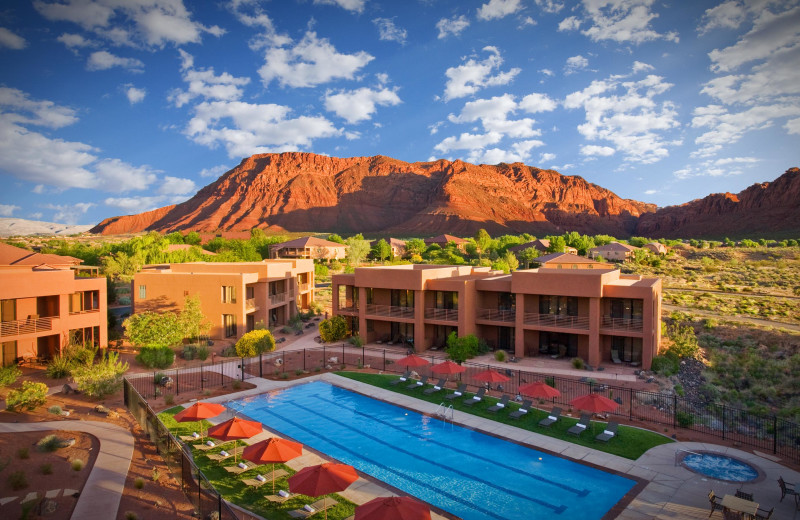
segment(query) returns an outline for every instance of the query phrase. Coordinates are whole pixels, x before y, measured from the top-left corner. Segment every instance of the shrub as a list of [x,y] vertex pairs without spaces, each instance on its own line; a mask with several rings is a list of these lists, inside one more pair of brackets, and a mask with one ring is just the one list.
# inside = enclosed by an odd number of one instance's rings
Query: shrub
[[45,463],[40,466],[40,470],[42,474],[47,475],[49,475],[53,473],[52,464],[50,463]]
[[128,362],[119,362],[119,353],[113,352],[108,352],[101,361],[93,365],[79,365],[73,371],[73,378],[77,385],[79,390],[89,396],[94,397],[103,397],[115,393],[121,388],[123,375],[128,369]]
[[669,349],[670,352],[674,352],[679,358],[693,358],[697,356],[700,348],[693,328],[688,325],[676,325],[668,329],[670,333],[669,335],[673,342]]
[[81,345],[72,343],[66,347],[64,355],[71,361],[73,365],[80,366],[78,365],[90,366],[93,364],[99,350],[99,347],[89,344],[90,345],[83,344]]
[[234,380],[232,384],[232,386],[234,390],[238,390],[241,389],[241,381],[237,380]]
[[8,365],[10,366],[0,367],[0,387],[8,386],[14,383],[22,373],[17,365]]
[[678,373],[680,366],[678,357],[672,351],[668,351],[661,355],[655,356],[652,361],[651,366],[651,370],[661,376],[670,376]]
[[694,417],[691,413],[680,411],[676,411],[676,421],[679,426],[683,428],[688,428],[694,424]]
[[160,474],[159,470],[157,468],[153,468],[152,473],[152,479],[155,483],[156,482],[159,480]]
[[675,394],[681,397],[685,397],[685,391],[682,385],[678,384],[677,383],[674,387]]
[[309,311],[315,315],[320,315],[323,313],[324,309],[323,305],[320,303],[316,301],[312,301],[309,305]]
[[153,381],[155,385],[159,385],[164,377],[167,377],[161,372],[156,372],[153,377]]
[[55,415],[61,415],[63,411],[61,407],[57,405],[54,405],[48,408],[48,412]]
[[579,357],[574,357],[571,361],[572,366],[576,369],[581,370],[585,368],[585,363],[583,359]]
[[320,321],[319,330],[321,339],[325,342],[333,342],[346,338],[348,331],[347,322],[343,316],[334,316],[326,320]]
[[460,337],[458,337],[456,332],[451,332],[447,340],[446,352],[451,359],[456,363],[460,363],[478,355],[481,351],[481,345],[479,340],[474,334],[470,334]]
[[228,347],[227,347],[221,351],[220,355],[224,357],[237,357],[237,354],[238,355],[234,346],[230,346]]
[[19,459],[29,459],[30,455],[29,454],[29,449],[26,447],[22,447],[17,450],[17,455]]
[[207,345],[202,345],[197,348],[197,350],[196,355],[199,360],[204,361],[207,359],[210,353],[210,350]]
[[53,434],[51,434],[44,437],[37,442],[36,447],[37,451],[44,452],[51,452],[55,451],[60,448],[68,446],[70,442],[60,438]]
[[73,364],[72,360],[65,355],[57,355],[47,364],[46,373],[49,378],[58,379],[66,377],[70,375]]
[[131,511],[127,511],[124,513],[125,519],[126,520],[138,520],[138,516],[135,512]]
[[134,482],[134,487],[137,489],[141,490],[144,486],[144,478],[143,480],[140,476],[139,478],[136,478]]
[[174,361],[174,351],[169,347],[161,346],[163,347],[146,347],[142,348],[136,357],[136,361],[149,368],[159,368],[163,369],[172,365]]
[[240,357],[253,357],[265,352],[273,351],[275,348],[275,340],[269,330],[252,330],[241,337],[235,345],[236,354]]
[[32,410],[37,407],[45,404],[48,390],[47,386],[43,383],[28,381],[24,381],[20,390],[11,390],[6,397],[6,408],[10,411],[17,411],[23,409]]
[[197,347],[194,345],[186,345],[183,347],[182,356],[187,361],[193,360],[196,356],[197,352]]
[[19,490],[27,487],[28,485],[27,479],[25,474],[21,469],[10,474],[8,478],[8,483],[12,490]]
[[351,336],[347,341],[355,347],[359,348],[363,347],[364,341],[362,337],[358,335],[354,335],[356,336]]
[[80,459],[74,459],[71,463],[71,468],[75,471],[80,471],[84,466],[84,462]]
[[504,362],[506,359],[506,355],[505,351],[501,350],[497,350],[494,355],[496,361],[500,362]]

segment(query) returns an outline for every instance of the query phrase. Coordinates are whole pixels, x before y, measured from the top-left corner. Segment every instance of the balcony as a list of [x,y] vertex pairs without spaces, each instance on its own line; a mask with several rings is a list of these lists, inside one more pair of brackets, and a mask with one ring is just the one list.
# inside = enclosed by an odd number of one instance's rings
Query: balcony
[[618,331],[637,332],[643,332],[643,319],[619,318],[606,315],[602,317],[601,328],[602,329]]
[[51,331],[52,329],[52,317],[42,317],[44,318],[22,320],[3,322],[0,325],[0,336],[4,337],[9,336],[13,336]]
[[451,309],[429,308],[425,308],[425,319],[442,321],[457,322],[458,320],[458,309]]
[[255,298],[249,298],[245,300],[245,308],[246,312],[252,312],[258,309],[257,308],[257,307]]
[[99,312],[99,308],[96,308],[92,309],[88,309],[76,311],[69,311],[69,315],[80,315],[85,314],[98,313]]
[[287,300],[287,293],[283,292],[283,293],[272,294],[269,296],[270,300],[270,303],[273,305],[283,303]]
[[298,284],[298,289],[299,293],[302,293],[307,292],[311,290],[311,284],[309,283],[300,283],[302,284]]
[[549,314],[529,313],[524,313],[524,324],[542,327],[589,330],[589,316],[573,316]]
[[348,302],[340,302],[338,307],[338,311],[353,314],[358,314],[358,309],[354,302],[350,301]]
[[366,314],[372,316],[397,318],[414,319],[414,307],[408,307],[384,305],[367,304],[366,309]]
[[514,322],[516,318],[516,310],[503,310],[495,309],[481,308],[477,310],[477,319],[504,322]]

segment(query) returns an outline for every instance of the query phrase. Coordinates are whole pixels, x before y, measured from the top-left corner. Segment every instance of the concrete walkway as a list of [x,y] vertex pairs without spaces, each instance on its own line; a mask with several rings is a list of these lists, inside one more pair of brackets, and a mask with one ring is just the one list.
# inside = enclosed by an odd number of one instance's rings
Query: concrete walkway
[[134,450],[134,438],[131,432],[114,424],[96,421],[81,421],[64,421],[29,423],[0,423],[0,433],[61,430],[85,432],[94,436],[99,440],[99,452],[76,505],[71,518],[75,520],[105,520],[116,517]]

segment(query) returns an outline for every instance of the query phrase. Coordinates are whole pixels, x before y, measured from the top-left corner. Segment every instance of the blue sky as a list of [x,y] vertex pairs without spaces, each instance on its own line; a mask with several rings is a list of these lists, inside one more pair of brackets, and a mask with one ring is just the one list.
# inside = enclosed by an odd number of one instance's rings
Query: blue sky
[[340,157],[384,155],[411,162],[448,158],[488,164],[519,162],[582,177],[621,196],[665,206],[772,180],[797,163],[800,146],[800,1],[657,2],[653,0],[494,0],[474,1],[416,0],[223,0],[192,2],[177,0],[39,0],[4,2],[0,16],[0,216],[90,225],[110,216],[135,213],[183,201],[251,154],[299,150]]

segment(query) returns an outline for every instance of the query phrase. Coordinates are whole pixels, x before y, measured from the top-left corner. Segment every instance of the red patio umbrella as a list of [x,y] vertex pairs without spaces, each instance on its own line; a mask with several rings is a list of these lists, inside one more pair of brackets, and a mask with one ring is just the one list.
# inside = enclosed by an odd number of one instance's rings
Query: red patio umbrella
[[240,439],[246,439],[254,436],[262,431],[262,425],[258,422],[241,419],[237,417],[233,418],[210,428],[207,433],[210,437],[225,441],[234,440],[234,462],[237,458],[236,453],[236,442]]
[[[352,466],[336,463],[324,463],[319,465],[304,468],[288,479],[290,492],[299,493],[310,496],[319,496],[344,490],[358,478],[358,474]],[[325,507],[325,518],[327,518],[327,511]],[[325,504],[325,496],[322,503]]]
[[434,373],[446,375],[461,373],[466,371],[466,368],[450,360],[447,360],[443,362],[435,365],[431,367],[431,371]]
[[221,404],[201,402],[197,402],[172,416],[178,422],[193,422],[215,417],[225,411],[226,408]]
[[487,369],[473,376],[473,378],[480,381],[484,381],[490,383],[496,383],[507,382],[510,378],[504,375],[499,373],[495,370]]
[[411,354],[396,361],[397,364],[402,365],[407,367],[418,367],[428,365],[430,362],[421,357],[414,354]]
[[536,381],[538,382],[529,383],[522,386],[518,390],[520,394],[535,398],[545,399],[549,399],[561,396],[560,391],[542,381]]
[[297,457],[302,454],[302,444],[282,438],[272,437],[249,446],[244,449],[242,453],[242,458],[258,464],[272,463],[272,472],[273,494],[275,491],[275,463],[284,463]]
[[379,497],[372,500],[359,506],[355,510],[355,520],[431,520],[430,508],[425,504],[409,497],[393,497]]
[[570,405],[575,407],[581,410],[590,412],[593,414],[613,411],[618,407],[618,403],[599,394],[592,393],[586,395],[580,396],[570,401]]

